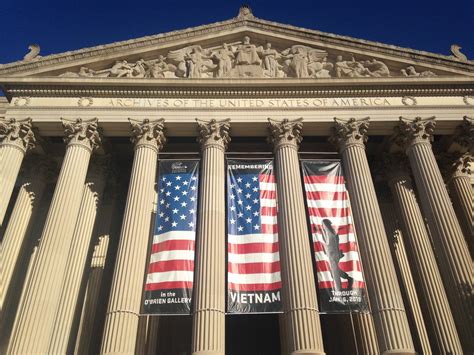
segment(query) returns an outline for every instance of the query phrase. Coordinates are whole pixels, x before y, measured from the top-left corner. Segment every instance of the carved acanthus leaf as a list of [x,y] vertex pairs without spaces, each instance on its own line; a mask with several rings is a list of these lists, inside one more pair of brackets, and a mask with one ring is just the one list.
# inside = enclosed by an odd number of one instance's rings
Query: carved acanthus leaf
[[142,145],[149,145],[155,147],[159,150],[163,147],[166,142],[165,131],[164,119],[163,118],[156,120],[145,119],[140,121],[129,119],[131,126],[132,131],[131,142],[135,144],[135,147]]
[[280,147],[284,145],[291,145],[297,148],[301,142],[303,138],[302,139],[303,118],[299,118],[295,120],[284,119],[281,121],[273,120],[269,118],[269,136],[268,141],[276,148]]
[[369,117],[364,118],[360,119],[351,118],[347,120],[335,118],[334,119],[335,124],[332,131],[332,135],[329,139],[330,142],[336,146],[341,150],[345,148],[355,144],[364,145],[368,140],[367,134],[369,126]]
[[79,144],[84,146],[92,150],[97,149],[101,143],[101,139],[99,131],[98,122],[97,118],[92,119],[88,120],[84,120],[78,117],[75,121],[71,121],[64,119],[62,119],[63,126],[65,131],[64,142],[68,144]]
[[226,150],[230,140],[230,119],[227,119],[218,121],[214,119],[207,121],[196,119],[198,127],[198,142],[203,148],[209,145],[217,145]]
[[457,127],[453,140],[463,148],[464,150],[473,152],[474,148],[474,119],[464,115],[462,124]]
[[17,120],[12,118],[9,120],[0,120],[0,144],[9,144],[14,145],[20,148],[25,151],[29,150],[34,148],[36,144],[36,139],[34,133],[32,129],[32,122],[31,117],[23,120]]
[[383,160],[383,170],[382,168],[383,173],[388,180],[397,179],[411,179],[410,175],[411,175],[409,162],[408,158],[405,153],[397,152],[396,153],[392,153],[384,155]]
[[435,127],[436,126],[435,117],[430,117],[426,118],[416,117],[415,119],[411,119],[400,117],[399,120],[399,125],[395,127],[395,133],[391,138],[393,143],[399,146],[404,149],[408,149],[407,148],[418,143],[429,143],[432,141]]
[[439,165],[440,170],[445,181],[447,183],[453,178],[461,176],[467,176],[472,174],[471,166],[474,162],[474,157],[468,152],[464,153],[458,152],[451,153],[444,153],[437,156],[437,160]]

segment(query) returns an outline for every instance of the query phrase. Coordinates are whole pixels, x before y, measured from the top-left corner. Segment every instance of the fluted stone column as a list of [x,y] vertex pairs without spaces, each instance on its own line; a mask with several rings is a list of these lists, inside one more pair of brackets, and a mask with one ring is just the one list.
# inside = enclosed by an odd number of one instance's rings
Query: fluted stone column
[[397,354],[415,354],[414,347],[394,267],[389,248],[379,207],[365,151],[365,143],[367,139],[368,119],[356,120],[352,118],[348,120],[341,120],[335,119],[334,133],[331,139],[339,148],[342,158],[353,211],[354,223],[358,238],[371,305],[380,351],[384,353]]
[[105,261],[108,249],[109,241],[109,235],[102,235],[94,247],[91,263],[91,269],[88,276],[88,280],[82,310],[81,318],[78,330],[75,348],[75,354],[88,354],[94,323],[98,305],[98,301],[103,273],[105,265]]
[[405,306],[415,350],[420,354],[429,355],[433,353],[431,347],[423,316],[423,312],[421,308],[415,283],[412,272],[412,266],[408,259],[407,253],[402,232],[401,231],[398,220],[394,217],[395,205],[391,202],[380,202],[380,207],[383,219],[397,274],[401,287],[402,296]]
[[472,294],[473,274],[472,263],[466,243],[445,186],[431,146],[431,141],[435,125],[434,117],[425,119],[418,117],[413,120],[401,118],[394,140],[398,145],[404,148],[409,158],[411,167],[414,175],[424,214],[428,221],[437,258],[439,267],[464,352],[469,353],[474,351],[474,323],[473,319],[474,311],[472,304]]
[[142,121],[131,121],[132,129],[132,141],[135,145],[135,152],[132,169],[118,250],[104,330],[101,353],[106,354],[134,354],[136,345],[136,339],[139,322],[139,316],[149,236],[153,202],[153,190],[156,177],[157,157],[165,142],[163,119],[152,121],[146,119]]
[[66,268],[65,276],[62,283],[61,301],[58,308],[54,322],[54,326],[48,352],[54,354],[67,353],[72,351],[67,346],[71,346],[70,339],[72,334],[74,318],[76,314],[76,309],[79,304],[86,266],[88,259],[95,222],[98,208],[100,208],[108,165],[108,157],[95,157],[92,161],[83,191],[82,199],[78,217],[73,236],[73,241],[69,250],[68,261]]
[[5,215],[10,199],[20,167],[26,152],[35,147],[35,137],[32,130],[31,119],[17,120],[13,118],[9,120],[0,120],[0,227],[2,226]]
[[84,121],[78,119],[73,122],[64,120],[63,124],[65,128],[67,147],[62,166],[43,231],[37,255],[23,305],[19,310],[19,315],[14,326],[9,351],[14,354],[39,353],[46,353],[48,349],[48,343],[53,331],[55,313],[60,303],[61,287],[68,261],[68,253],[73,237],[75,225],[79,212],[84,184],[91,153],[98,146],[100,139],[98,131],[97,120]]
[[415,275],[418,294],[424,309],[427,329],[429,331],[433,352],[443,354],[449,353],[454,354],[462,354],[462,349],[441,277],[431,245],[429,236],[425,227],[423,217],[415,196],[408,167],[407,159],[397,154],[391,156],[386,162],[389,185],[395,202],[404,233],[407,251],[412,271]]
[[192,340],[192,355],[223,355],[225,351],[225,273],[226,269],[225,260],[225,227],[226,223],[225,214],[225,166],[224,153],[230,140],[229,135],[230,126],[229,120],[197,121],[199,134],[199,141],[202,151],[199,212],[196,245],[196,257],[194,300]]
[[380,354],[379,347],[378,347],[376,331],[374,322],[372,314],[356,313],[351,314],[353,322],[355,336],[355,340],[357,347],[358,353],[368,355],[375,355]]
[[2,276],[0,280],[0,318],[3,319],[4,308],[7,294],[9,291],[13,275],[21,254],[26,245],[26,239],[39,205],[49,177],[54,166],[50,160],[45,157],[37,156],[29,162],[26,171],[25,181],[21,186],[2,241],[2,250],[0,254],[0,265],[2,265]]
[[474,193],[471,181],[472,174],[471,167],[474,163],[474,158],[470,153],[466,152],[452,162],[450,172],[446,178],[453,206],[456,213],[465,237],[466,242],[470,250],[471,256],[474,256]]
[[278,208],[278,218],[282,283],[282,298],[286,324],[288,348],[290,354],[324,354],[323,344],[311,254],[309,234],[305,214],[305,209],[298,154],[299,143],[302,139],[302,119],[277,121],[269,119],[269,140],[273,144],[276,160],[276,173]]

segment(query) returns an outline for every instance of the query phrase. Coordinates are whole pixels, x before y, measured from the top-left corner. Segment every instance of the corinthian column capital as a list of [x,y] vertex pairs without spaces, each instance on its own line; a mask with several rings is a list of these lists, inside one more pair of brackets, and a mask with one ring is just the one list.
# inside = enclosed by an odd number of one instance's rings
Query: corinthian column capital
[[201,146],[203,150],[209,146],[215,146],[225,151],[230,141],[230,119],[218,121],[214,119],[207,121],[196,119],[198,126],[198,132],[199,134],[198,141]]
[[297,151],[303,138],[302,137],[303,117],[295,120],[284,119],[281,121],[273,120],[268,117],[269,125],[269,135],[268,139],[270,143],[272,143],[275,149],[276,150],[284,146],[289,146],[295,148]]
[[71,146],[72,145],[79,145],[84,147],[92,152],[94,150],[98,148],[101,143],[101,138],[99,133],[98,122],[97,118],[92,119],[88,120],[84,120],[80,118],[73,121],[62,119],[62,123],[65,131],[64,142]]
[[474,118],[469,117],[464,115],[462,124],[458,126],[454,135],[453,139],[455,143],[459,144],[462,148],[464,150],[470,151],[474,150]]
[[417,117],[413,119],[409,119],[402,117],[399,118],[399,125],[395,129],[395,133],[392,139],[395,144],[406,150],[418,144],[430,144],[433,138],[434,131],[436,124],[434,116],[426,118]]
[[471,165],[474,161],[473,157],[469,152],[464,153],[456,152],[444,154],[438,157],[438,159],[440,170],[444,178],[447,183],[453,179],[459,177],[465,177],[470,178],[471,173],[472,175]]
[[364,148],[364,146],[368,139],[367,135],[369,124],[369,117],[364,118],[360,119],[351,118],[347,120],[339,119],[335,117],[334,120],[335,124],[332,130],[332,136],[328,139],[331,143],[338,147],[341,152],[351,146],[357,145]]
[[387,179],[390,185],[394,181],[398,181],[403,180],[409,182],[411,181],[411,177],[410,166],[409,161],[406,155],[400,152],[394,153],[385,155],[383,159],[383,172]]
[[162,117],[161,119],[153,120],[147,119],[141,120],[137,120],[129,119],[131,126],[132,131],[131,142],[135,145],[135,149],[141,146],[147,146],[152,148],[157,151],[161,150],[166,142],[164,120]]
[[32,129],[32,119],[30,118],[25,119],[21,120],[17,120],[14,118],[7,120],[0,120],[0,144],[5,145],[10,145],[15,147],[19,149],[24,153],[28,150],[32,149],[36,146],[36,141],[35,136]]

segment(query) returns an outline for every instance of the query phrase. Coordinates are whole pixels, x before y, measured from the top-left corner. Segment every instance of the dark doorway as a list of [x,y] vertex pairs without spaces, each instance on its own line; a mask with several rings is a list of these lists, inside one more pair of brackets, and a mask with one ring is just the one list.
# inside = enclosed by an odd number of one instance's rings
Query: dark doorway
[[278,316],[277,314],[260,314],[256,315],[226,315],[226,355],[280,355],[280,342]]

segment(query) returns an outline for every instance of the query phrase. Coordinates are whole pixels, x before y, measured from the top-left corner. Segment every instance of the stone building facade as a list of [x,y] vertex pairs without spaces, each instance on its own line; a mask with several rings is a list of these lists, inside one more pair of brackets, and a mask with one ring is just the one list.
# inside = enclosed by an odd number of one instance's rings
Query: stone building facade
[[[454,46],[450,57],[285,25],[256,18],[247,6],[241,8],[237,17],[223,22],[85,49],[41,57],[37,46],[21,61],[0,65],[0,84],[6,98],[0,101],[0,230],[2,243],[1,316],[0,352],[10,354],[213,354],[415,354],[473,353],[474,339],[472,314],[473,190],[472,170],[474,106],[474,64]],[[282,248],[283,314],[227,315],[225,307],[225,157],[246,158],[252,157],[275,158]],[[156,207],[155,180],[158,160],[166,158],[201,158],[199,225],[211,225],[211,229],[198,230],[194,302],[191,316],[140,316],[147,250]],[[343,164],[371,307],[370,314],[332,315],[319,313],[305,215],[299,163],[300,158],[340,159]]]

